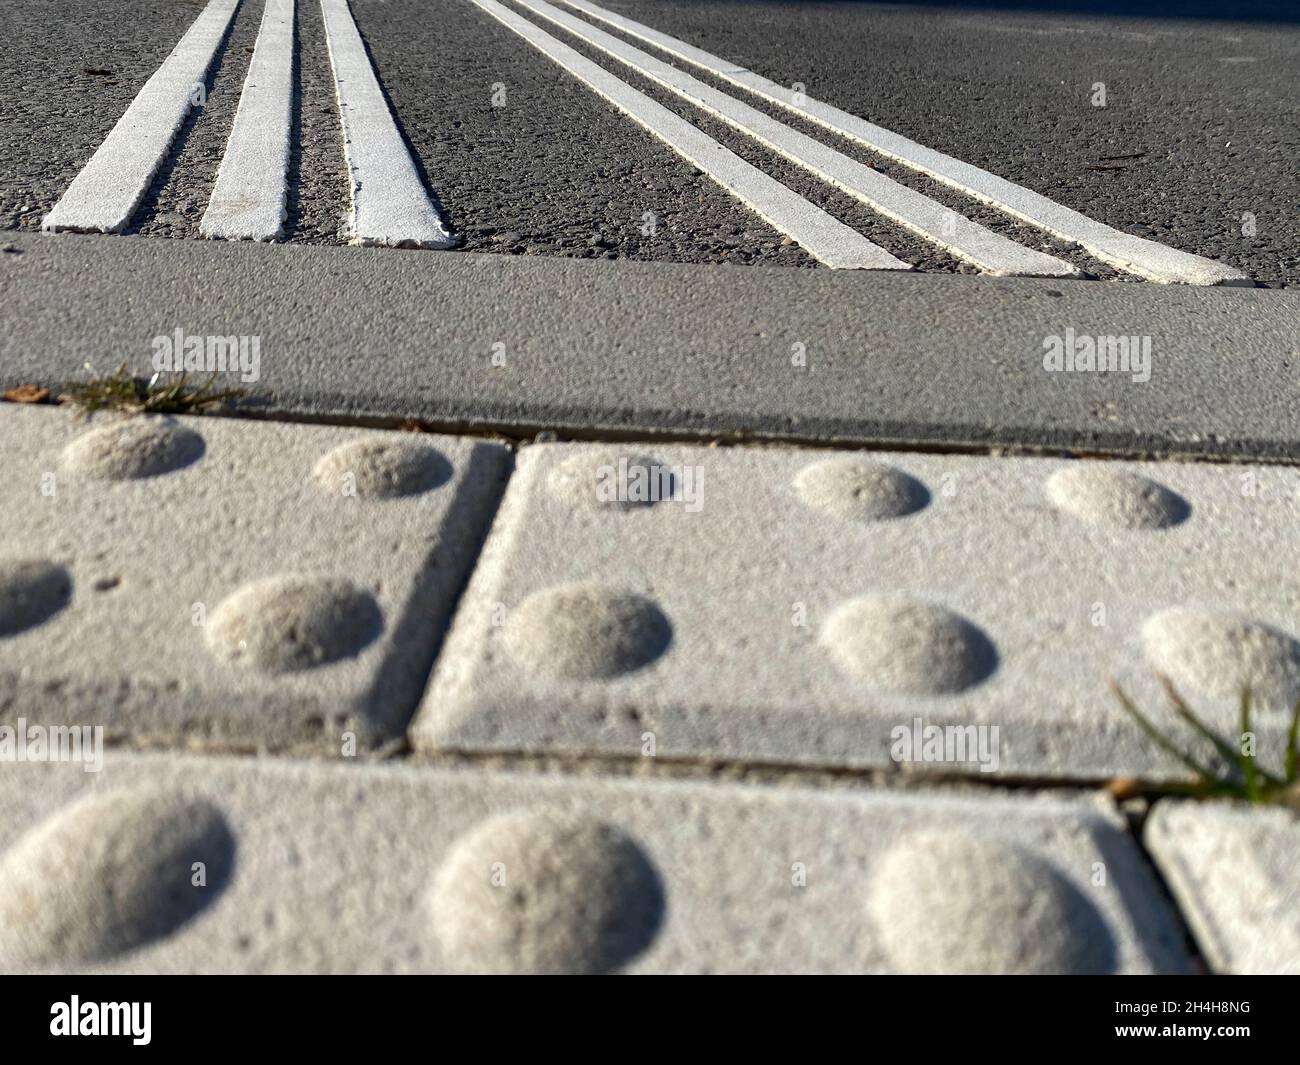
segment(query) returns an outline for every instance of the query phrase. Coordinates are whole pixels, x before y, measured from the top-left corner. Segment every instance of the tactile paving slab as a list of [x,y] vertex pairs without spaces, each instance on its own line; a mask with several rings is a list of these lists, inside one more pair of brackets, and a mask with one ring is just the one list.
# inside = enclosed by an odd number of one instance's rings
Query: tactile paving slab
[[1112,972],[1184,971],[1187,963],[1173,916],[1112,807],[1098,799],[1039,797],[930,797],[673,781],[639,782],[398,766],[111,754],[99,775],[65,765],[22,765],[0,776],[0,967],[9,970],[188,972],[484,971],[505,972],[851,972],[855,971]]
[[1111,676],[1164,728],[1182,731],[1159,690],[1157,671],[1167,674],[1212,725],[1235,730],[1238,688],[1249,681],[1255,689],[1261,757],[1279,750],[1289,707],[1300,692],[1300,494],[1291,468],[783,449],[560,444],[525,447],[411,733],[417,747],[775,761],[841,767],[889,766],[1056,777],[1178,776],[1183,768],[1147,740],[1107,687]]
[[1224,973],[1300,974],[1300,812],[1284,808],[1264,808],[1203,803],[1164,801],[1156,806],[1144,829],[1144,840],[1187,920],[1204,955],[1215,970]]
[[229,746],[241,749],[314,747],[337,754],[400,733],[418,700],[450,609],[465,580],[509,468],[509,451],[499,445],[449,437],[208,418],[96,415],[89,420],[67,409],[0,406],[0,530],[0,718],[50,724],[102,725],[110,741]]

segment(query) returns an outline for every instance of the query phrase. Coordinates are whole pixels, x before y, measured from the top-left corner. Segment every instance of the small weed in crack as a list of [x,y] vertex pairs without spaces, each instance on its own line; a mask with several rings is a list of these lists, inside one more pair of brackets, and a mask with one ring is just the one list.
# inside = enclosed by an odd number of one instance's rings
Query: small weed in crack
[[1258,765],[1251,738],[1252,693],[1248,686],[1242,690],[1239,702],[1240,739],[1235,745],[1209,728],[1189,707],[1168,677],[1160,674],[1159,679],[1175,713],[1198,735],[1211,744],[1218,756],[1218,764],[1207,764],[1156,726],[1112,679],[1110,686],[1123,708],[1154,743],[1193,772],[1198,779],[1184,790],[1193,796],[1235,799],[1253,804],[1287,805],[1300,808],[1300,771],[1297,746],[1300,729],[1300,699],[1296,703],[1291,719],[1283,760],[1283,770],[1281,776]]
[[217,373],[212,373],[202,384],[192,385],[186,372],[173,375],[155,374],[147,380],[132,375],[123,362],[112,374],[105,377],[92,377],[86,383],[75,386],[61,397],[89,413],[101,410],[115,410],[133,413],[178,414],[200,411],[209,406],[226,404],[243,396],[245,392],[241,388],[214,389]]

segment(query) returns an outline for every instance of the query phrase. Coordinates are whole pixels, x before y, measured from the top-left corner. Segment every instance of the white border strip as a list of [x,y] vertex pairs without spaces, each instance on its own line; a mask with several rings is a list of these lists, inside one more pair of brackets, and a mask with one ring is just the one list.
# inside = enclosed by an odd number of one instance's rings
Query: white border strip
[[796,105],[790,89],[644,25],[601,8],[587,0],[562,0],[565,4],[716,75],[949,186],[1079,246],[1104,262],[1155,282],[1201,285],[1254,285],[1248,276],[1227,265],[1121,232],[982,169],[926,147],[833,106],[807,97]]
[[392,116],[346,0],[320,0],[340,117],[345,155],[349,176],[351,207],[349,230],[352,243],[378,246],[444,248],[456,243],[429,197]]
[[542,0],[517,0],[521,6],[550,21],[744,133],[910,231],[988,273],[1003,276],[1080,277],[1078,268],[1056,257],[1023,246],[968,219],[961,214],[786,125],[576,17]]
[[777,229],[791,237],[819,261],[836,268],[910,270],[911,267],[745,161],[683,119],[495,0],[472,0],[490,14],[712,178]]
[[41,224],[45,231],[118,232],[129,224],[189,111],[204,88],[209,67],[229,27],[240,0],[211,0],[155,73],[148,80],[111,131]]
[[269,241],[279,238],[286,215],[286,187],[292,110],[294,30],[294,0],[266,0],[263,17],[229,138],[208,205],[200,225],[201,234],[210,239]]

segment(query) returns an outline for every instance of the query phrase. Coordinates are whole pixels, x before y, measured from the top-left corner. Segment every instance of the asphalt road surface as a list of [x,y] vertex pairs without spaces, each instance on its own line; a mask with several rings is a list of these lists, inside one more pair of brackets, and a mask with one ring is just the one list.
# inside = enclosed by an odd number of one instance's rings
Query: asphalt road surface
[[[1150,17],[1132,4],[1093,4],[1049,12],[850,2],[797,4],[770,0],[609,0],[603,6],[769,78],[1025,187],[1114,228],[1232,266],[1261,284],[1280,287],[1300,281],[1300,172],[1300,124],[1293,79],[1300,66],[1300,27],[1284,5],[1235,5],[1232,18]],[[818,266],[813,256],[470,0],[354,0],[351,9],[396,119],[423,179],[465,251],[656,261]],[[0,38],[0,226],[34,231],[203,7],[199,0],[110,0],[89,6],[67,0],[10,0]],[[126,234],[197,239],[262,18],[262,4],[242,3],[207,75],[206,103],[188,116]],[[298,41],[285,240],[298,243],[345,244],[348,187],[320,6],[302,1],[295,12]],[[551,24],[544,28],[898,258],[924,271],[971,272],[971,266]],[[1089,255],[694,68],[690,73],[989,228],[1105,279],[1132,279]],[[506,0],[535,23],[545,21]]]

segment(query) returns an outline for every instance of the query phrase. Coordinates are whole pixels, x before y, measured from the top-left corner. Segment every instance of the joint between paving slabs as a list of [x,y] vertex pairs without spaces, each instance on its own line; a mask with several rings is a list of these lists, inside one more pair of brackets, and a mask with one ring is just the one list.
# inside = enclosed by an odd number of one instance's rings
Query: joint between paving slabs
[[[878,437],[870,440],[843,439],[745,431],[709,432],[705,430],[598,427],[588,429],[556,423],[471,421],[455,418],[439,419],[394,415],[304,413],[274,406],[261,406],[255,397],[225,409],[185,411],[184,417],[209,417],[461,436],[501,444],[516,452],[538,443],[681,444],[711,447],[794,448],[832,452],[905,452],[934,455],[963,455],[994,458],[1067,458],[1097,461],[1152,461],[1229,466],[1240,465],[1294,467],[1300,464],[1296,457],[1262,453],[1233,453],[1154,447],[1103,448],[1057,444],[938,441]],[[44,405],[74,406],[66,397],[52,397]],[[4,402],[26,403],[31,401],[0,399]]]

